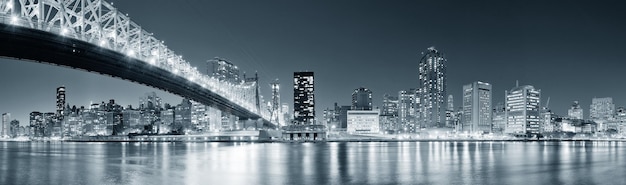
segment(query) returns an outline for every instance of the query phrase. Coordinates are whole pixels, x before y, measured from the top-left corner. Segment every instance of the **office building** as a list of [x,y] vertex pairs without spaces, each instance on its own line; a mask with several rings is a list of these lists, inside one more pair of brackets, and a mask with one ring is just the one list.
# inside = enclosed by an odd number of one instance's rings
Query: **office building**
[[353,93],[352,94],[352,105],[351,109],[354,110],[372,110],[372,91],[366,88],[362,87],[355,89]]
[[380,133],[379,118],[379,110],[348,110],[347,113],[347,132],[354,134],[367,134]]
[[446,115],[445,119],[445,123],[446,127],[450,128],[454,128],[454,115],[455,117],[454,110],[453,95],[448,95],[447,102]]
[[315,109],[314,86],[314,72],[294,72],[294,117],[296,124],[303,125],[310,125],[315,124]]
[[578,101],[574,101],[572,105],[568,111],[568,117],[574,119],[583,119],[584,113],[583,115],[583,110],[579,104],[579,102]]
[[230,62],[226,60],[221,58],[215,57],[215,58],[207,61],[208,69],[207,68],[207,73],[221,81],[225,81],[237,84],[242,82],[242,79],[240,77],[240,71],[238,67]]
[[10,122],[11,118],[11,114],[9,113],[3,113],[2,116],[2,122],[0,126],[0,138],[5,138],[9,137]]
[[507,124],[504,131],[509,134],[513,134],[519,136],[524,136],[531,137],[539,134],[540,128],[540,100],[541,90],[536,89],[532,86],[527,85],[523,86],[516,86],[509,91],[505,91],[505,104]]
[[503,133],[506,126],[506,118],[504,102],[499,102],[494,106],[492,114],[492,132],[494,133],[501,134]]
[[491,106],[492,100],[492,88],[491,84],[483,82],[477,81],[463,86],[463,111],[464,121],[462,127],[463,132],[474,133],[491,133],[491,123],[492,119],[491,115],[493,110]]
[[280,119],[282,111],[280,101],[280,84],[277,79],[272,83],[270,83],[270,85],[272,93],[272,99],[270,103],[270,121],[274,122],[278,126],[280,127],[283,123],[280,121],[283,119]]
[[56,117],[59,122],[63,120],[64,119],[65,111],[66,94],[64,85],[56,89]]
[[604,124],[614,119],[615,110],[615,106],[613,103],[613,99],[610,97],[606,97],[604,98],[593,98],[590,107],[590,120],[594,121],[597,125],[597,129],[601,131],[603,131],[607,129],[606,124]]
[[422,57],[419,63],[419,87],[421,92],[420,96],[421,122],[420,121],[421,127],[431,128],[429,127],[441,127],[445,126],[445,111],[446,85],[447,81],[446,74],[446,69],[447,61],[443,53],[438,51],[434,47],[430,47],[426,51],[422,53]]

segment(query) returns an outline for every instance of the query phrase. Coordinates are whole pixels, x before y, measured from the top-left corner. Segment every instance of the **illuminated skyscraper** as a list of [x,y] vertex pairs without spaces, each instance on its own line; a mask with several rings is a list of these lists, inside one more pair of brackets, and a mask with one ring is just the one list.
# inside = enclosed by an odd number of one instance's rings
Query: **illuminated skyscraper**
[[583,119],[583,115],[584,116],[583,110],[579,104],[579,102],[575,100],[571,107],[568,111],[568,117],[572,118],[573,119]]
[[615,105],[614,105],[611,97],[607,97],[603,98],[593,98],[590,107],[590,119],[597,123],[598,123],[598,130],[603,130],[607,129],[604,127],[606,127],[605,123],[613,119],[614,118],[615,110]]
[[354,110],[372,110],[372,91],[366,88],[362,87],[355,89],[353,93],[352,94],[352,105],[351,109]]
[[297,124],[303,125],[310,124],[314,124],[315,112],[314,87],[314,72],[294,72],[294,118]]
[[453,95],[448,95],[447,102],[446,114],[445,121],[446,127],[450,128],[454,128],[454,116],[455,118],[454,110]]
[[539,134],[540,128],[539,124],[540,118],[540,100],[541,90],[536,89],[532,86],[527,85],[523,86],[519,86],[515,87],[509,91],[505,91],[506,98],[505,99],[505,111],[507,122],[506,128],[504,130],[505,133],[522,134],[530,136]]
[[58,121],[62,121],[64,117],[65,113],[65,104],[66,100],[65,93],[65,87],[63,86],[56,88],[56,115],[55,115]]
[[434,47],[430,47],[426,51],[422,53],[422,57],[419,63],[419,86],[421,91],[420,102],[421,106],[420,109],[422,114],[420,123],[422,127],[444,127],[445,109],[446,85],[447,81],[446,74],[446,66],[447,61],[442,52],[437,51]]
[[9,113],[3,113],[2,116],[2,122],[0,126],[1,126],[0,131],[0,138],[5,137],[9,137],[10,122],[11,118],[11,114]]
[[464,116],[462,128],[463,131],[471,133],[480,133],[491,132],[492,110],[491,106],[492,102],[491,84],[477,81],[470,84],[463,86],[463,116]]

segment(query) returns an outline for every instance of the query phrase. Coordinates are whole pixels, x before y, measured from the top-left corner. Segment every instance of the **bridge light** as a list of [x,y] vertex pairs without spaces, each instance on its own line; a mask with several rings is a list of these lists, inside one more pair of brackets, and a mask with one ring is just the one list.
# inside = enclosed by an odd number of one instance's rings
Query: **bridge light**
[[18,20],[18,17],[14,15],[12,16],[11,17],[11,22],[10,20],[11,24],[17,24]]
[[62,28],[61,31],[61,35],[64,36],[67,34],[68,30],[67,28]]
[[127,55],[130,56],[135,56],[135,51],[131,49],[132,50],[128,50]]
[[10,1],[6,3],[8,4],[6,5],[8,9],[12,9],[13,7],[13,3]]
[[105,40],[101,40],[99,44],[101,47],[104,47],[106,43],[106,41]]
[[173,72],[174,74],[178,74],[178,69],[174,69]]

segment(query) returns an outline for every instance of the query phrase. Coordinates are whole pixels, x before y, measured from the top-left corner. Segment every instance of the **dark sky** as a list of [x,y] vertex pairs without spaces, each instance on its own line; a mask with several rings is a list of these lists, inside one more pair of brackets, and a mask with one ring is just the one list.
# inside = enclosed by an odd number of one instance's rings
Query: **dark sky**
[[[332,103],[349,104],[352,90],[361,86],[369,88],[374,92],[374,105],[379,107],[384,93],[396,94],[400,90],[418,87],[417,67],[422,51],[432,46],[445,53],[448,60],[448,93],[455,96],[455,106],[459,108],[462,85],[478,80],[493,83],[493,103],[504,101],[504,90],[512,88],[517,80],[522,84],[530,84],[542,90],[542,104],[550,96],[550,108],[558,114],[564,115],[573,100],[580,100],[588,117],[591,98],[611,96],[617,106],[626,106],[626,87],[623,81],[626,65],[626,3],[619,1],[390,1],[341,0],[291,1],[242,1],[238,0],[208,1],[201,0],[189,1],[152,0],[148,1],[114,1],[114,5],[171,48],[200,69],[206,70],[205,61],[216,56],[228,59],[250,74],[258,70],[266,100],[269,100],[269,82],[277,77],[282,82],[281,101],[289,103],[292,109],[292,83],[293,71],[315,71],[315,89],[318,117],[324,108],[332,107]],[[155,89],[113,78],[65,68],[28,62],[0,59],[0,84],[2,91],[0,98],[0,112],[9,112],[24,125],[28,122],[28,113],[32,111],[53,111],[55,106],[55,88],[64,84],[67,88],[68,103],[87,106],[90,101],[98,102],[112,98],[124,105],[137,105],[141,95],[154,90],[168,103],[177,104],[182,98]]]

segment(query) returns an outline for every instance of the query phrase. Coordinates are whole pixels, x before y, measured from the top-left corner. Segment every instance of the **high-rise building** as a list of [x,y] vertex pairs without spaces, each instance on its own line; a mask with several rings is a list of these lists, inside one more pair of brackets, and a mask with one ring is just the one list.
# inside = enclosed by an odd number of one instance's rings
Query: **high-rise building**
[[419,85],[421,93],[420,99],[421,107],[421,127],[444,127],[445,109],[446,85],[447,81],[446,74],[446,69],[447,61],[443,53],[438,51],[434,47],[430,47],[426,51],[422,53],[422,57],[419,63]]
[[579,102],[578,101],[574,101],[571,107],[568,111],[568,117],[574,119],[583,119],[584,113],[583,115],[583,110],[579,104]]
[[238,67],[227,60],[216,57],[215,58],[207,61],[208,66],[207,73],[221,81],[225,81],[237,84],[241,83],[240,72]]
[[280,119],[282,111],[281,108],[282,108],[280,102],[280,84],[277,78],[273,83],[269,83],[272,91],[272,99],[270,105],[270,120],[275,123],[279,126],[281,126],[281,119]]
[[11,114],[9,113],[3,113],[2,116],[2,122],[0,130],[0,138],[4,138],[9,137],[9,130],[10,126]]
[[390,94],[385,94],[383,97],[383,103],[381,113],[381,115],[388,115],[397,116],[398,114],[398,97],[389,95]]
[[505,99],[505,103],[507,124],[505,129],[505,133],[516,134],[528,136],[533,136],[539,134],[540,128],[540,100],[541,90],[537,89],[529,85],[519,86],[513,88],[509,91],[505,91],[506,98]]
[[9,137],[14,138],[20,135],[19,130],[20,124],[19,126],[19,121],[17,120],[12,120],[10,123],[9,133],[8,135]]
[[455,117],[454,110],[453,95],[448,95],[447,102],[446,115],[445,119],[445,123],[446,127],[450,128],[454,128],[454,115]]
[[351,109],[354,110],[372,110],[372,93],[369,89],[362,87],[355,89],[353,93],[352,94],[352,105]]
[[191,112],[192,104],[189,99],[183,99],[181,103],[182,104],[177,105],[174,112],[175,117],[174,118],[174,124],[172,128],[172,131],[177,131],[175,132],[181,133],[188,132],[191,127]]
[[483,82],[477,81],[463,86],[463,111],[464,121],[462,126],[463,132],[476,133],[486,133],[491,132],[492,111],[491,105],[492,101],[491,84]]
[[65,92],[66,94],[65,87],[63,86],[56,88],[56,115],[57,121],[62,121],[64,117],[65,113],[65,103],[66,101]]
[[45,129],[43,113],[34,111],[30,113],[30,117],[29,122],[30,122],[29,127],[30,127],[29,136],[32,138],[40,138],[44,136],[44,129]]
[[191,114],[191,120],[192,130],[196,132],[205,132],[209,130],[209,121],[208,106],[202,104],[198,102],[192,101]]
[[303,125],[307,125],[315,124],[315,110],[314,87],[314,72],[294,72],[294,118],[297,124]]
[[418,131],[420,126],[417,124],[419,117],[419,111],[418,107],[420,106],[420,101],[419,97],[420,95],[419,90],[411,89],[407,91],[403,90],[399,91],[398,96],[398,130],[403,133],[414,133]]
[[615,112],[615,106],[611,97],[606,97],[604,98],[593,98],[590,107],[590,119],[597,122],[600,122],[608,120],[612,118]]
[[506,118],[504,102],[499,102],[494,106],[492,116],[492,132],[495,133],[502,134],[506,125]]

